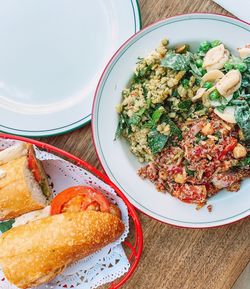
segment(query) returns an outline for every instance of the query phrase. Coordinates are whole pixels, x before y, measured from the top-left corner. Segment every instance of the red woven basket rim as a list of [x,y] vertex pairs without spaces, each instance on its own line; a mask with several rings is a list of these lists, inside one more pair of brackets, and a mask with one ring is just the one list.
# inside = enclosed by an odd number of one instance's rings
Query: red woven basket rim
[[141,225],[135,209],[118,187],[105,175],[98,170],[94,167],[85,161],[63,150],[56,147],[36,140],[14,135],[4,134],[6,133],[0,133],[0,138],[17,140],[27,142],[35,145],[49,152],[53,153],[53,152],[74,161],[77,165],[83,167],[103,181],[115,190],[115,191],[122,199],[126,205],[128,209],[129,214],[132,219],[134,223],[135,229],[135,244],[133,245],[125,240],[124,244],[131,250],[131,254],[128,258],[131,263],[129,271],[116,283],[112,283],[109,289],[116,289],[121,287],[131,276],[135,270],[139,262],[141,256],[143,245],[143,237]]

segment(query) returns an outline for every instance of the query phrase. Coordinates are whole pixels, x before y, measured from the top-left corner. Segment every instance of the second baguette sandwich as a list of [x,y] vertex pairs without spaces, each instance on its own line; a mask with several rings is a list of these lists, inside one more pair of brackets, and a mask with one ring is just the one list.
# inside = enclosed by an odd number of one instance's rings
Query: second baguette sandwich
[[40,285],[49,281],[59,274],[70,264],[95,252],[118,238],[124,232],[124,225],[121,219],[121,213],[118,207],[110,203],[102,193],[97,190],[90,187],[80,186],[69,188],[56,196],[52,201],[51,207],[41,210],[41,213],[35,216],[31,213],[18,218],[12,229],[4,233],[0,237],[0,264],[7,279],[11,283],[20,288],[24,289]]
[[25,213],[43,208],[48,204],[51,194],[51,190],[48,183],[47,177],[40,161],[36,158],[33,146],[25,143],[21,143],[0,152],[0,171],[1,175],[0,180],[0,221],[15,218]]
[[8,280],[20,288],[28,288],[42,284],[51,280],[65,269],[70,264],[98,250],[119,237],[124,230],[124,226],[121,220],[116,216],[109,213],[91,211],[74,213],[65,213],[44,218],[19,227],[13,228],[9,231],[3,234],[0,239],[0,261],[5,275]]

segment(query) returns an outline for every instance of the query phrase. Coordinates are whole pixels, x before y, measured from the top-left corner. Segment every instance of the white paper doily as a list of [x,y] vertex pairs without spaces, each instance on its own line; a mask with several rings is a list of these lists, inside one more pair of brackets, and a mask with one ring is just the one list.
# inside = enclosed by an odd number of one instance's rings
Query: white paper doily
[[[125,230],[121,237],[116,241],[108,245],[94,254],[91,255],[71,265],[60,275],[48,284],[37,287],[37,289],[46,289],[51,288],[55,289],[64,288],[91,289],[113,281],[126,273],[130,266],[129,262],[125,254],[121,244],[126,238],[129,232],[129,218],[127,208],[122,199],[118,197],[112,188],[86,170],[56,156],[36,148],[36,155],[42,162],[45,170],[49,177],[49,180],[52,187],[54,196],[66,188],[77,185],[89,185],[102,191],[112,203],[117,204],[121,211],[123,223],[125,224]],[[5,279],[2,271],[0,269],[0,289],[15,289],[16,287],[12,285]],[[6,148],[16,143],[18,141],[0,139],[0,149]]]

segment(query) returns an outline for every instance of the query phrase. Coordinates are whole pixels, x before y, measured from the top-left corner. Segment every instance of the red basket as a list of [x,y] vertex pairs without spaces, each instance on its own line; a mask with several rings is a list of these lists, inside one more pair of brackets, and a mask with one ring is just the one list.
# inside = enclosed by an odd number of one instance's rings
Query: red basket
[[83,167],[103,181],[115,190],[115,191],[122,199],[127,206],[129,215],[133,221],[135,230],[135,237],[134,244],[129,243],[131,242],[125,241],[122,243],[127,246],[130,252],[128,259],[130,263],[130,269],[118,282],[114,282],[110,285],[109,289],[116,289],[121,287],[131,276],[135,270],[138,264],[142,252],[143,244],[143,237],[141,225],[138,217],[133,206],[130,203],[123,193],[122,193],[116,185],[112,183],[110,179],[95,168],[83,160],[82,160],[67,152],[53,146],[36,140],[30,139],[23,137],[1,133],[0,134],[0,138],[17,140],[27,142],[35,145],[38,147],[51,153],[55,153],[60,156],[67,158],[72,162],[79,166]]

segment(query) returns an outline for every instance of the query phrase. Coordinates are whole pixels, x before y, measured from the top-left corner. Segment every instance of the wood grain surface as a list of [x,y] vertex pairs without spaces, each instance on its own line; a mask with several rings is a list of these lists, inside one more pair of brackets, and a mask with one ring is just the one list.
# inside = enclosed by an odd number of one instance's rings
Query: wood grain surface
[[[125,284],[123,288],[130,289],[135,289],[140,288],[147,289],[227,289],[231,288],[250,260],[250,218],[234,224],[218,228],[208,229],[181,229],[160,223],[140,213],[138,213],[141,220],[144,233],[144,251],[138,268],[131,279]],[[194,12],[206,12],[219,13],[231,15],[221,7],[209,0],[140,0],[141,13],[143,26],[147,25],[161,19],[178,14]],[[96,155],[92,139],[91,130],[91,125],[89,124],[84,127],[73,132],[58,136],[40,139],[69,152],[87,161],[96,167],[101,170],[101,167]]]

